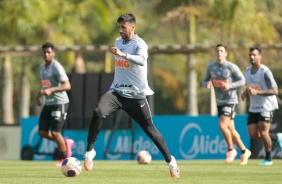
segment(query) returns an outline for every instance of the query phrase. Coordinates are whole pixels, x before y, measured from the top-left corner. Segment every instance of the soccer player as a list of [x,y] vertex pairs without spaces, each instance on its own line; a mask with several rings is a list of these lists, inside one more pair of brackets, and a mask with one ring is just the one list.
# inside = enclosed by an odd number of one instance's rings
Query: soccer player
[[96,154],[95,150],[93,148],[99,132],[103,119],[112,112],[122,109],[128,113],[142,128],[144,131],[152,140],[159,149],[168,165],[169,170],[172,178],[179,178],[180,174],[175,158],[170,153],[163,137],[153,124],[150,109],[145,95],[152,95],[154,92],[148,87],[147,72],[147,68],[148,46],[135,32],[136,19],[132,13],[121,15],[117,20],[120,36],[120,37],[115,40],[115,46],[110,48],[109,52],[113,54],[115,58],[115,73],[113,82],[108,92],[103,95],[94,110],[91,120],[89,128],[87,141],[88,143],[85,156],[84,167],[86,171],[92,170],[93,165],[92,161]]
[[210,63],[207,68],[202,84],[206,88],[210,89],[211,85],[213,85],[215,92],[219,121],[219,127],[224,137],[228,147],[228,150],[226,154],[226,163],[232,162],[235,158],[237,154],[236,150],[233,146],[233,142],[240,149],[242,153],[240,163],[242,165],[246,165],[249,157],[251,156],[251,152],[246,148],[242,141],[238,132],[236,131],[234,123],[235,111],[235,107],[238,102],[238,98],[236,93],[236,89],[240,86],[243,86],[245,83],[245,79],[243,75],[238,66],[226,60],[228,54],[226,45],[218,44],[215,49],[217,57],[217,61]]
[[260,165],[272,165],[271,151],[272,147],[272,140],[276,142],[278,147],[282,150],[282,133],[269,133],[271,123],[273,119],[273,111],[278,109],[278,105],[276,96],[278,93],[277,84],[270,69],[266,66],[261,63],[261,59],[262,57],[261,53],[261,49],[257,47],[252,47],[249,51],[249,59],[251,66],[247,67],[245,71],[246,83],[247,87],[245,91],[241,94],[241,99],[245,100],[248,94],[250,101],[249,110],[249,114],[247,122],[248,128],[248,133],[251,138],[255,140],[258,139],[262,140],[265,150],[265,157],[263,161],[258,164]]
[[54,59],[55,55],[55,49],[52,43],[47,42],[42,45],[43,58],[46,62],[40,65],[41,87],[36,97],[36,103],[38,106],[42,105],[42,96],[44,96],[45,100],[43,108],[40,115],[39,122],[39,135],[44,138],[56,142],[61,155],[61,160],[55,166],[61,166],[62,161],[66,158],[72,156],[72,147],[75,142],[71,139],[64,139],[61,133],[67,114],[69,103],[69,99],[67,95],[66,91],[71,89],[71,85],[64,69],[58,61]]

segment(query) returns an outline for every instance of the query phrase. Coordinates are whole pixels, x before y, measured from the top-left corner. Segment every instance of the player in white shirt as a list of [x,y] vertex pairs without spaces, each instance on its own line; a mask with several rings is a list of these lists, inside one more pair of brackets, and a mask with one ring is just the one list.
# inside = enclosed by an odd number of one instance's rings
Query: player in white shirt
[[247,67],[245,71],[245,75],[247,88],[241,95],[242,100],[245,100],[248,94],[250,100],[248,121],[247,123],[249,136],[254,140],[258,139],[262,140],[265,150],[266,155],[263,161],[258,164],[260,165],[272,165],[271,153],[272,145],[272,140],[276,142],[278,147],[282,149],[282,133],[269,133],[271,123],[273,119],[273,112],[278,109],[278,105],[276,95],[278,95],[278,89],[277,84],[270,69],[261,63],[261,49],[257,47],[252,47],[249,51],[249,58],[251,66]]
[[152,140],[158,148],[164,157],[168,165],[171,177],[174,178],[180,178],[180,173],[175,158],[170,153],[163,137],[153,124],[149,105],[145,96],[155,93],[148,87],[147,72],[148,45],[135,33],[136,18],[131,13],[122,15],[117,19],[120,36],[115,42],[115,46],[110,48],[109,52],[113,54],[115,58],[115,73],[114,80],[109,91],[102,96],[98,104],[94,110],[90,123],[87,142],[88,142],[85,156],[84,167],[86,171],[92,170],[93,165],[92,161],[96,154],[95,150],[93,148],[102,124],[102,120],[111,113],[119,109],[122,109],[128,113],[141,127],[144,131]]

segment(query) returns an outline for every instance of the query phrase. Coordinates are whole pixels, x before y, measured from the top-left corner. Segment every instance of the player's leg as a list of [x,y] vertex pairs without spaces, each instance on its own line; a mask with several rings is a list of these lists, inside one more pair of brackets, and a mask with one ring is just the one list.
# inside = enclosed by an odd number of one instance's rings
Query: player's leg
[[124,105],[123,109],[138,123],[146,134],[154,143],[157,147],[159,149],[168,165],[170,171],[171,177],[175,178],[179,178],[180,176],[180,172],[175,159],[170,153],[165,141],[162,135],[156,128],[153,124],[150,110],[149,105],[146,99],[142,99],[138,100],[134,99],[127,99],[126,101],[127,103],[122,104]]
[[218,125],[220,130],[223,135],[227,145],[228,149],[227,153],[226,154],[226,163],[228,163],[232,162],[235,158],[237,154],[237,151],[234,149],[233,144],[231,131],[229,129],[230,122],[232,121],[232,118],[234,110],[234,105],[225,105],[221,106],[217,106],[218,110],[219,121]]
[[282,150],[282,133],[278,132],[280,133],[269,133],[269,135],[272,141],[274,141],[279,149]]
[[240,158],[241,158],[240,163],[240,165],[246,165],[250,156],[251,156],[251,151],[247,149],[242,141],[240,136],[236,129],[235,128],[234,119],[232,119],[229,125],[229,130],[230,130],[232,135],[232,139],[235,145],[241,150],[242,154]]
[[[68,104],[64,104],[56,105],[52,106],[53,108],[51,115],[51,133],[53,138],[57,145],[59,151],[61,155],[61,160],[60,162],[56,164],[56,166],[60,166],[62,161],[66,158],[72,155],[71,154],[71,153],[68,154],[67,147],[70,146],[68,149],[71,150],[72,145],[73,146],[73,140],[69,139],[65,140],[61,133],[64,123],[66,119],[67,112],[69,104],[67,103]],[[72,143],[72,144],[66,144],[71,141]]]
[[52,134],[57,145],[58,149],[60,153],[61,158],[59,162],[54,165],[60,167],[64,159],[66,159],[68,157],[66,149],[66,144],[65,140],[62,135],[61,132],[52,131]]
[[260,134],[258,128],[259,117],[259,113],[255,113],[249,112],[248,118],[247,119],[248,133],[251,139],[256,140],[260,140]]
[[258,127],[261,138],[262,141],[264,146],[265,152],[265,156],[264,161],[261,162],[260,165],[272,165],[271,151],[272,147],[272,141],[269,135],[270,123],[271,122],[265,121],[259,121]]
[[51,118],[51,114],[52,110],[50,106],[44,106],[40,114],[39,121],[39,130],[38,132],[39,136],[40,136],[47,139],[51,141],[54,141],[54,139],[51,133],[50,131],[49,133]]
[[96,155],[96,153],[94,149],[94,144],[97,139],[98,134],[99,134],[103,119],[111,113],[119,109],[120,107],[120,101],[119,103],[117,94],[113,93],[105,93],[101,98],[99,102],[95,108],[92,115],[89,127],[87,139],[87,145],[86,152],[84,156],[85,158],[84,163],[84,167],[86,171],[92,170],[93,166],[93,159]]
[[[251,139],[256,140],[261,139],[261,137],[258,128],[258,124],[260,116],[260,113],[248,113],[250,114],[248,118],[248,132],[251,138]],[[269,133],[269,135],[272,141],[276,143],[278,148],[281,150],[282,150],[282,133]],[[270,119],[267,120],[271,123],[273,119],[273,112],[270,112]],[[262,121],[264,120],[263,118]],[[257,123],[252,123],[255,122]]]
[[232,137],[232,139],[235,145],[241,150],[245,150],[246,148],[243,142],[242,141],[240,136],[236,129],[235,130],[234,120],[231,120],[229,125],[228,127],[231,133]]
[[[282,150],[282,133],[278,132],[280,133],[269,133],[269,135],[272,141],[274,141],[279,149]],[[273,112],[269,112],[269,117],[270,115],[269,120],[269,122],[272,123],[273,119]],[[266,119],[268,119],[267,117]]]
[[272,141],[269,135],[270,124],[269,122],[261,121],[259,123],[259,130],[261,137],[261,139],[263,143],[265,151],[265,156],[264,161],[261,162],[260,165],[272,165],[271,151],[272,147]]
[[233,144],[231,130],[230,132],[229,127],[230,121],[231,123],[230,117],[222,115],[221,114],[219,121],[219,128],[224,137],[225,141],[226,141],[227,145],[229,151],[233,149]]

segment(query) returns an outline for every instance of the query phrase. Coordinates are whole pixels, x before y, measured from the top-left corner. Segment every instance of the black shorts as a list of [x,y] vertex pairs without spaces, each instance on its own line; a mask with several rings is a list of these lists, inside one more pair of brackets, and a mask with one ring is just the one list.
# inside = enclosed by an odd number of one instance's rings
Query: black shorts
[[267,122],[271,123],[273,120],[273,113],[272,111],[270,112],[260,112],[256,113],[252,112],[249,112],[249,115],[247,119],[247,125],[252,124],[258,124],[260,121]]
[[151,120],[151,114],[149,106],[147,99],[136,99],[126,98],[119,95],[118,93],[114,92],[109,93],[109,92],[103,95],[100,100],[96,108],[101,114],[101,117],[105,117],[115,111],[119,109],[123,109],[124,111],[128,113],[128,115],[136,121],[136,122],[141,123],[147,122],[147,120]]
[[235,109],[236,105],[234,104],[227,104],[225,105],[217,106],[218,114],[219,119],[221,115],[223,115],[229,117],[233,120],[236,114]]
[[59,132],[62,130],[64,123],[64,122],[66,119],[69,103],[65,104],[53,105],[45,105],[42,110],[40,115],[39,122],[39,131],[50,131],[48,130]]

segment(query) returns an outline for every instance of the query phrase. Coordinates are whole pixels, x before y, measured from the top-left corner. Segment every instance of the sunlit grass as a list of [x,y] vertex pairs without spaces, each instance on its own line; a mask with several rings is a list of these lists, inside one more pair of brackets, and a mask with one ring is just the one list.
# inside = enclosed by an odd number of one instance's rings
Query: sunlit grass
[[134,161],[94,161],[94,167],[92,171],[88,171],[82,170],[81,174],[74,178],[67,178],[62,174],[60,168],[54,167],[55,161],[0,161],[0,183],[35,183],[33,184],[48,183],[53,184],[58,183],[62,184],[67,183],[71,184],[76,183],[100,183],[98,184],[107,183],[135,184],[168,183],[215,184],[235,184],[239,183],[252,184],[281,183],[282,179],[282,160],[274,160],[274,164],[271,166],[259,166],[258,164],[261,160],[250,160],[247,166],[239,166],[239,160],[235,160],[232,164],[226,165],[224,160],[194,160],[188,161],[181,160],[177,161],[181,171],[181,177],[178,179],[174,179],[170,178],[168,169],[164,161],[154,161],[148,165],[139,165]]

